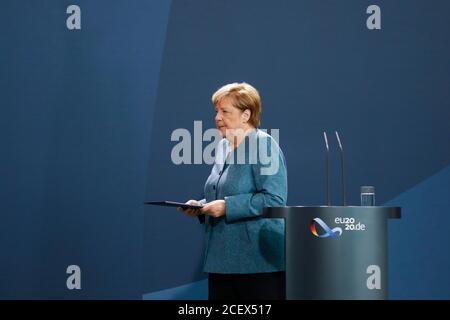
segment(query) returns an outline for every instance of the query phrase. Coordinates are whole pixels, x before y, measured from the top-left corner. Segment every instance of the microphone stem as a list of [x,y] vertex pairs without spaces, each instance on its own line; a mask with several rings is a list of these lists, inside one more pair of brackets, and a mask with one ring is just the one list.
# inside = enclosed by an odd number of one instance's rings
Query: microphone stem
[[330,206],[331,206],[330,192],[330,165],[329,156],[329,152],[327,152],[326,155],[326,178],[327,196],[327,205]]
[[326,165],[325,163],[326,169],[326,187],[327,201],[327,205],[330,206],[331,206],[330,187],[330,161],[329,148],[327,136],[326,132],[325,131],[323,132],[326,149]]
[[345,176],[345,172],[344,157],[343,150],[341,150],[341,157],[342,175],[342,179],[343,201],[343,206],[345,206],[347,205],[346,200],[346,189]]
[[339,135],[337,131],[335,131],[336,137],[339,145],[341,160],[341,164],[342,182],[342,186],[343,206],[346,206],[346,196],[345,177],[344,156],[344,152],[343,148]]

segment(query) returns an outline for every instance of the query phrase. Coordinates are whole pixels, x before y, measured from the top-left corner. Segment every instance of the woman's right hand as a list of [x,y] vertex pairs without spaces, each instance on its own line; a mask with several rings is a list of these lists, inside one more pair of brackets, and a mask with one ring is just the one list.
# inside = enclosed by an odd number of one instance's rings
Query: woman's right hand
[[[177,210],[180,211],[181,211],[188,215],[192,217],[195,217],[202,213],[198,210],[200,209],[192,209],[188,208],[184,209],[180,207],[178,207]],[[193,205],[201,205],[199,201],[195,200],[190,200],[186,202],[186,204]]]

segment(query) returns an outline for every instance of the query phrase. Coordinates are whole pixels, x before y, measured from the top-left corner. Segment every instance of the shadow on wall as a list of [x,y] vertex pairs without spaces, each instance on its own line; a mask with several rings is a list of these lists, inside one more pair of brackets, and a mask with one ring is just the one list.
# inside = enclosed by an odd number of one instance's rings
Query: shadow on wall
[[444,169],[383,205],[402,207],[402,220],[389,222],[389,266],[389,299],[450,299],[450,258],[447,247],[450,242],[450,233],[448,232],[450,199],[450,166]]
[[143,295],[143,300],[208,300],[208,279],[203,280],[176,287],[146,294]]

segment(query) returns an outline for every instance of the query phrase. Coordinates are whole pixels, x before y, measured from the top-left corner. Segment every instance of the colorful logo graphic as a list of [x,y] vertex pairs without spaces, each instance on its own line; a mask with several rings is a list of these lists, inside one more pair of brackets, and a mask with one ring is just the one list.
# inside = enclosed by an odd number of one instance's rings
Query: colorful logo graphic
[[[310,225],[310,229],[313,235],[314,235],[320,238],[332,237],[336,237],[341,235],[342,233],[342,228],[338,227],[331,229],[324,221],[319,218],[315,218],[311,221]],[[316,228],[316,224],[320,225],[320,227],[324,230],[324,234],[319,235]]]

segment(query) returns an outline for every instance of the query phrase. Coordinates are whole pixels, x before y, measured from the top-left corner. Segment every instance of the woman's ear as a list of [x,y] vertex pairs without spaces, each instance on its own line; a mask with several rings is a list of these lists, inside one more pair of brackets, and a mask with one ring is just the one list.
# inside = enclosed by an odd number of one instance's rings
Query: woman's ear
[[251,115],[251,111],[250,109],[246,109],[246,111],[245,109],[242,115],[242,118],[244,123],[248,122],[248,119],[249,121]]

